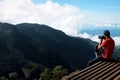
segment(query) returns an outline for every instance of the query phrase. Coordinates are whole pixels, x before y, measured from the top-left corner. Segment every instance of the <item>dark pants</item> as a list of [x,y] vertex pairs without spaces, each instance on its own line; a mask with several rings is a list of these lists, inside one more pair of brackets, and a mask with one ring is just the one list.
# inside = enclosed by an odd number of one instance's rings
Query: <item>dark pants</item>
[[98,57],[88,62],[87,66],[90,66],[97,62],[102,61],[109,61],[105,59],[101,56],[99,57]]

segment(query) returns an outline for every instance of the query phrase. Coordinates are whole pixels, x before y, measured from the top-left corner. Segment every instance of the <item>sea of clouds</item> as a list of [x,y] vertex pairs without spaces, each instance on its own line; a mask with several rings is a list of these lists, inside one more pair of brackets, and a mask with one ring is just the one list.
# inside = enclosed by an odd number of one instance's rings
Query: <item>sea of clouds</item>
[[[75,36],[79,36],[84,38],[88,38],[94,41],[95,41],[99,42],[98,35],[96,35],[92,36],[91,34],[83,33],[84,34],[78,33],[83,28],[85,27],[81,24],[86,24],[99,25],[104,24],[109,26],[108,22],[109,23],[113,24],[114,23],[120,23],[120,17],[112,19],[108,16],[101,17],[104,15],[93,12],[86,12],[82,11],[76,6],[71,5],[67,4],[60,5],[59,3],[55,3],[51,1],[53,0],[46,0],[46,2],[45,3],[37,4],[33,3],[33,1],[31,0],[0,0],[0,22],[6,22],[14,24],[25,23],[32,23],[45,24],[50,26],[56,29],[62,30],[64,32],[69,35]],[[113,38],[115,41],[116,45],[120,45],[120,36],[115,36],[117,37],[113,37]],[[97,29],[100,26],[96,26]]]
[[[100,43],[100,39],[98,39],[99,34],[98,36],[97,34],[93,36],[87,33],[84,33],[82,34],[77,35],[84,38],[92,39],[90,40]],[[115,44],[116,46],[120,46],[120,36],[114,36],[116,37],[112,37],[115,42]]]

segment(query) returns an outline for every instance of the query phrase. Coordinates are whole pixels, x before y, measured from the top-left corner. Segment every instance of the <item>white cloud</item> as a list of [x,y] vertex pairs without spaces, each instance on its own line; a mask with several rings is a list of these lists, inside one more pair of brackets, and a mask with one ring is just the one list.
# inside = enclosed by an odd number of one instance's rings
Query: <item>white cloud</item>
[[84,38],[91,39],[91,40],[99,43],[100,41],[98,38],[99,35],[95,35],[93,36],[87,33],[82,33],[84,34],[80,34],[77,36]]
[[113,37],[113,38],[115,41],[116,46],[120,46],[120,36],[118,37]]
[[[89,34],[85,33],[77,35],[80,37],[91,39],[91,40],[99,43],[100,42],[100,38],[99,40],[98,37],[100,35],[95,35],[93,36]],[[120,46],[120,36],[115,36],[117,37],[113,37],[113,39],[115,42],[115,46]]]
[[70,35],[74,35],[77,34],[77,31],[84,16],[85,15],[82,15],[80,11],[77,7],[69,5],[66,5],[68,4],[62,6],[57,3],[53,3],[53,2],[48,0],[45,4],[35,4],[30,0],[2,0],[4,1],[0,1],[0,21],[5,22],[13,23],[14,24],[26,22],[31,23],[33,23],[46,24],[53,27],[54,28],[59,29],[65,32]]
[[88,33],[85,33],[77,35],[84,38],[91,38],[91,35],[87,34]]

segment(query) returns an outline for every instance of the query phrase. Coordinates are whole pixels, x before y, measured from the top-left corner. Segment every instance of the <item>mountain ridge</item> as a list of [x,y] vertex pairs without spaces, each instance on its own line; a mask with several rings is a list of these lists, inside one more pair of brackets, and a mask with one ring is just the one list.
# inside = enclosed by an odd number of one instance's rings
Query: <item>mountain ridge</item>
[[[0,63],[0,67],[2,67],[0,70],[2,71],[0,74],[2,74],[2,72],[18,71],[20,72],[22,69],[24,67],[29,65],[29,66],[34,63],[37,67],[36,67],[32,65],[31,68],[35,70],[37,69],[41,70],[46,67],[52,68],[57,65],[61,65],[71,71],[77,69],[84,69],[82,68],[86,67],[87,61],[93,58],[94,56],[94,51],[96,44],[96,43],[88,39],[87,39],[76,37],[69,36],[67,35],[63,32],[59,30],[54,29],[48,26],[44,25],[26,23],[14,25],[6,23],[0,23]],[[8,67],[5,66],[8,65]],[[4,70],[5,68],[5,71]]]

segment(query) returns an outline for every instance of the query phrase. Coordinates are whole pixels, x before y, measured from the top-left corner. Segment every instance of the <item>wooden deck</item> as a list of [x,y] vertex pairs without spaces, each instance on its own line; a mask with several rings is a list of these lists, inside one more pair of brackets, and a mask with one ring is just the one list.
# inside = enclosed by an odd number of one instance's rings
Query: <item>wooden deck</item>
[[98,62],[80,71],[81,70],[77,70],[72,73],[67,75],[62,78],[62,80],[120,80],[120,61],[108,62],[100,62],[102,61]]

